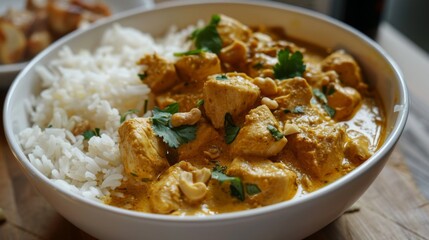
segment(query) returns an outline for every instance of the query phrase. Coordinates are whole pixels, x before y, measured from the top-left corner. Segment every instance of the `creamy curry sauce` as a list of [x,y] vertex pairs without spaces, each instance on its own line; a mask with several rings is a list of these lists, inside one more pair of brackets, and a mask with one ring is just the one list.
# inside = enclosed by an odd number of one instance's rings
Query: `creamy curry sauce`
[[[124,164],[126,176],[121,186],[114,190],[105,202],[111,205],[139,211],[175,215],[208,215],[250,209],[289,200],[318,189],[346,174],[368,159],[381,144],[384,137],[384,119],[381,105],[376,95],[363,80],[360,68],[352,56],[341,50],[337,51],[322,49],[286,36],[270,29],[260,27],[252,29],[231,18],[221,15],[216,27],[222,42],[221,50],[217,54],[208,52],[179,56],[176,62],[169,62],[156,55],[144,56],[140,62],[143,66],[144,82],[152,88],[151,102],[161,109],[178,102],[179,112],[171,116],[169,127],[176,120],[179,127],[196,126],[195,139],[176,147],[169,146],[154,129],[154,120],[150,118],[140,118],[128,120],[119,128],[121,157]],[[290,58],[294,52],[302,52],[305,69],[298,76],[279,78],[275,65],[279,63],[279,51],[289,50]],[[232,134],[234,139],[230,144],[225,136],[231,133],[231,126],[239,127],[238,134]]]

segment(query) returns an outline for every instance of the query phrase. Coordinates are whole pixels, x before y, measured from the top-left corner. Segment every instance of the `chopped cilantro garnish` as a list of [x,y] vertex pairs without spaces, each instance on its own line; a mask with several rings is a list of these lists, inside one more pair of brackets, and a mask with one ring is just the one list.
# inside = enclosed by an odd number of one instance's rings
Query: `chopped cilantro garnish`
[[225,116],[224,122],[225,134],[225,142],[228,144],[232,143],[235,139],[237,135],[240,130],[240,127],[236,126],[233,121],[232,117],[230,113],[226,113]]
[[211,177],[216,180],[220,182],[221,184],[225,182],[229,182],[230,184],[230,191],[231,196],[235,197],[242,201],[244,201],[245,196],[244,193],[243,185],[241,179],[238,177],[232,177],[225,174],[225,168],[221,167],[215,167],[212,172]]
[[267,127],[267,128],[273,137],[274,137],[275,141],[278,141],[284,137],[284,135],[274,126],[270,124]]
[[88,140],[95,136],[98,136],[99,138],[100,134],[100,129],[98,128],[93,129],[95,130],[88,130],[84,132],[83,132],[82,136],[83,135],[85,140]]
[[324,93],[323,95],[323,92],[316,88],[314,89],[313,90],[313,95],[322,102],[322,103],[327,104],[327,99],[325,95]]
[[335,93],[336,90],[335,87],[331,86],[328,88],[329,87],[325,85],[325,86],[322,87],[323,94],[324,92],[325,94],[325,95],[329,96]]
[[219,74],[221,75],[216,75],[215,79],[218,80],[228,80],[228,77],[224,74]]
[[204,103],[204,99],[200,99],[196,102],[196,106],[197,108],[201,107]]
[[204,49],[192,49],[194,50],[190,50],[186,52],[184,52],[174,53],[174,56],[178,57],[192,55],[198,55],[205,51]]
[[131,109],[127,111],[122,115],[121,115],[120,119],[120,123],[123,123],[126,119],[126,117],[130,114],[134,114],[138,112],[138,110],[136,109]]
[[[222,47],[222,41],[219,34],[217,30],[217,26],[221,19],[221,17],[217,14],[213,15],[209,24],[203,28],[197,29],[191,34],[191,39],[193,39],[195,44],[196,50],[188,51],[192,54],[198,54],[204,51],[206,51],[214,53],[219,54]],[[179,57],[180,55],[182,53],[179,53]]]
[[145,73],[141,74],[138,74],[139,79],[142,81],[144,81],[144,80],[147,76],[147,74],[143,74]]
[[322,106],[324,110],[328,113],[328,115],[332,118],[335,116],[336,112],[336,110],[328,105],[327,104],[323,104]]
[[292,113],[299,114],[303,114],[305,113],[304,108],[303,106],[296,106],[292,111]]
[[166,108],[162,109],[155,107],[153,111],[152,124],[152,128],[157,136],[162,138],[165,143],[170,147],[177,148],[181,145],[195,139],[197,129],[196,125],[185,125],[178,127],[172,127],[170,123],[171,117],[173,114],[178,112],[179,108],[178,103],[169,104]]
[[[322,106],[322,108],[326,111],[328,115],[332,118],[335,116],[336,110],[331,107],[328,105],[328,101],[325,95],[318,89],[313,89],[313,93],[320,102],[321,100]],[[335,92],[335,89],[334,90]]]
[[306,68],[306,66],[303,62],[303,56],[301,52],[297,51],[292,54],[289,53],[291,52],[287,49],[283,49],[285,50],[280,50],[277,55],[278,61],[278,62],[273,68],[275,77],[280,80],[288,78],[297,77],[303,76],[302,75]]
[[254,184],[248,184],[250,183],[246,184],[245,183],[246,189],[246,191],[248,195],[255,195],[261,192],[260,187],[259,189],[258,185]]
[[255,64],[251,67],[257,70],[261,69],[262,67],[263,69],[263,63],[261,62],[259,62]]

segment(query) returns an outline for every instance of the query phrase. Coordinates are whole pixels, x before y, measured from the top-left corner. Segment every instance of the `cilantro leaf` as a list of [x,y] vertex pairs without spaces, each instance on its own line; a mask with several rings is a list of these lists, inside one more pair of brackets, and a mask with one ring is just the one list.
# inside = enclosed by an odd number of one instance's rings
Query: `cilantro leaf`
[[278,61],[274,67],[273,68],[275,77],[280,80],[288,78],[297,77],[303,76],[302,75],[306,68],[306,66],[303,62],[303,56],[301,52],[296,50],[292,55],[288,49],[283,49],[285,50],[280,50],[277,55]]
[[327,103],[327,99],[324,93],[318,89],[316,88],[314,89],[313,90],[313,95],[323,103],[325,104]]
[[235,197],[242,201],[244,201],[245,196],[244,193],[243,185],[241,179],[238,177],[233,177],[229,176],[224,173],[225,169],[221,167],[215,167],[212,172],[211,177],[216,180],[220,182],[221,184],[225,182],[229,182],[230,184],[230,188],[231,196]]
[[248,195],[255,195],[261,192],[260,187],[259,189],[258,185],[254,184],[249,184],[249,183],[245,185],[246,187],[246,191]]
[[237,135],[240,130],[240,127],[236,126],[233,121],[232,117],[230,113],[226,113],[225,116],[224,122],[225,136],[225,142],[228,144],[232,143],[235,139]]
[[82,133],[82,136],[83,134],[85,140],[88,140],[95,136],[101,137],[100,136],[100,129],[98,128],[93,129],[95,130],[88,130]]
[[322,107],[328,114],[332,119],[335,116],[336,112],[336,110],[328,105],[327,104],[323,104]]
[[185,52],[179,53],[174,53],[174,57],[175,56],[197,55],[203,52],[210,52],[214,53],[219,54],[223,44],[219,34],[217,30],[217,26],[222,18],[216,14],[212,16],[210,23],[206,26],[202,28],[194,30],[191,35],[190,38],[194,40],[194,42],[196,49]]
[[139,79],[142,81],[144,81],[144,80],[147,76],[148,75],[144,73],[142,74],[138,74]]
[[304,108],[303,106],[296,106],[292,111],[292,113],[299,114],[303,114],[305,113]]
[[268,124],[267,128],[273,137],[274,137],[275,141],[278,141],[284,137],[284,134],[279,131],[276,127],[270,124]]
[[215,79],[218,80],[228,80],[228,77],[224,74],[220,74],[216,76]]
[[192,49],[194,50],[190,50],[186,52],[184,52],[174,53],[174,56],[178,57],[192,55],[198,55],[206,51],[202,49]]
[[196,106],[197,108],[201,107],[204,103],[204,99],[200,99],[196,102]]
[[120,119],[120,123],[123,123],[126,119],[126,117],[130,114],[134,114],[138,112],[138,110],[136,109],[131,109],[127,111],[122,115],[121,115]]
[[162,109],[155,107],[153,111],[152,124],[152,128],[157,136],[162,138],[165,143],[170,147],[174,148],[178,148],[182,144],[186,143],[195,139],[197,129],[196,125],[185,125],[178,127],[172,127],[170,123],[172,115],[178,112],[179,108],[178,103],[169,104],[166,108]]
[[[322,108],[326,111],[328,115],[332,118],[335,116],[336,112],[336,110],[328,105],[328,101],[325,95],[318,89],[313,89],[313,93],[320,102],[321,100],[322,106]],[[334,90],[335,92],[335,89]]]

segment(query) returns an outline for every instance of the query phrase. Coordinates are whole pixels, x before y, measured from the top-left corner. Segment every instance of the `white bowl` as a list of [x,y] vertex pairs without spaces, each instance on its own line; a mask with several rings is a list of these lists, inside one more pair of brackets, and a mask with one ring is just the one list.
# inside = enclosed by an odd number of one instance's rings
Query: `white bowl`
[[[17,75],[28,63],[26,60],[25,62],[21,62],[12,64],[0,64],[0,88],[4,88],[8,87]],[[124,0],[120,1],[114,0],[103,0],[110,8],[113,14],[114,14],[145,5],[145,7],[150,7],[148,3],[153,1],[141,0]],[[21,9],[25,9],[25,0],[1,0],[2,2],[0,6],[0,16],[4,14],[9,8]]]
[[[107,22],[97,24],[88,30],[72,33],[54,44],[28,64],[16,79],[9,91],[4,106],[4,127],[8,142],[28,178],[57,211],[79,228],[98,238],[105,239],[244,239],[296,239],[303,238],[327,225],[338,217],[360,197],[380,172],[399,138],[405,124],[408,112],[408,97],[405,83],[397,66],[378,45],[368,38],[347,26],[320,14],[297,8],[271,2],[228,2],[209,3],[184,2],[173,2],[164,4],[153,10],[138,9],[115,17]],[[284,27],[288,34],[331,49],[343,48],[350,52],[360,63],[372,87],[376,88],[381,96],[386,113],[387,125],[385,142],[373,156],[352,172],[331,184],[321,189],[300,198],[257,209],[205,217],[179,217],[142,213],[120,209],[89,200],[58,188],[32,166],[17,141],[17,132],[30,126],[29,117],[25,111],[24,100],[40,91],[40,81],[35,72],[35,65],[45,64],[55,57],[62,46],[67,45],[74,49],[95,47],[102,32],[115,22],[157,35],[162,34],[172,23],[181,27],[194,23],[200,19],[208,19],[213,13],[222,13],[233,17],[246,24],[253,25],[261,24]]]

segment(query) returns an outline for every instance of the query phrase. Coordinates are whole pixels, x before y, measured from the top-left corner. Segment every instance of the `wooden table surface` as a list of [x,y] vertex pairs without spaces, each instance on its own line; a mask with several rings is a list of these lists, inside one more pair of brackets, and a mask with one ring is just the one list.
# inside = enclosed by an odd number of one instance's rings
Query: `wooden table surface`
[[[406,166],[404,157],[397,148],[393,153],[388,163],[376,180],[355,205],[342,216],[326,227],[307,238],[311,240],[322,239],[429,239],[429,201],[423,197],[415,185],[412,177]],[[0,239],[33,239],[37,240],[48,239],[95,239],[74,226],[57,213],[31,185],[24,175],[9,148],[5,139],[3,127],[1,123],[0,136],[0,206],[7,220],[0,221]],[[5,95],[4,89],[0,94],[0,101],[2,105]]]

